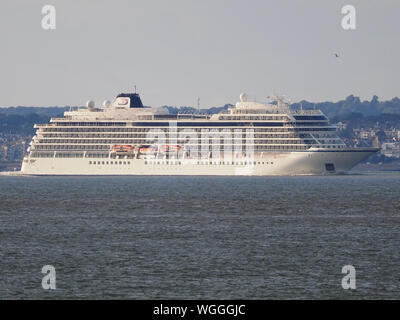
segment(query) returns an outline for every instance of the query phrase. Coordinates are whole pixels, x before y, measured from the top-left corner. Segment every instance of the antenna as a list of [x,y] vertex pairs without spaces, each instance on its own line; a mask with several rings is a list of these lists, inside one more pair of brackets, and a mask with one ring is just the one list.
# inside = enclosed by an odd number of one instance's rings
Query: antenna
[[137,93],[136,89],[136,85],[134,85],[134,93],[136,94]]
[[200,97],[198,97],[197,102],[197,107],[199,114],[200,112]]

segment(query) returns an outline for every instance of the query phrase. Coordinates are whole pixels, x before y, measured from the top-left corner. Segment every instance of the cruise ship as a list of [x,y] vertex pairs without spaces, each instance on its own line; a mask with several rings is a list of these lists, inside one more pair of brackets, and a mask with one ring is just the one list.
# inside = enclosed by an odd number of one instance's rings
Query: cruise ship
[[113,102],[105,101],[102,107],[96,108],[93,101],[88,101],[87,106],[68,110],[62,118],[52,118],[48,124],[35,124],[36,133],[29,146],[27,155],[23,160],[20,173],[30,175],[247,175],[251,176],[278,175],[317,175],[345,173],[361,161],[379,150],[375,148],[349,148],[338,135],[337,129],[320,110],[300,110],[292,108],[282,97],[275,97],[274,101],[263,103],[248,101],[246,94],[241,94],[239,103],[217,114],[188,113],[170,114],[163,108],[152,108],[144,106],[138,93],[120,93]]

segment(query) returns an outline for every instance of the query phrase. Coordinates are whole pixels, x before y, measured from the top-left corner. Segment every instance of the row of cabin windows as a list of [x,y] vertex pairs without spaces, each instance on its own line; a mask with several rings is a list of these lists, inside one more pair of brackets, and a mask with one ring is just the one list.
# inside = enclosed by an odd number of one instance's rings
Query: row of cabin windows
[[181,161],[147,161],[143,162],[147,165],[147,164],[152,165],[157,165],[155,164],[160,165],[160,164],[162,165],[166,164],[167,165],[180,165],[182,164]]
[[[130,132],[141,132],[145,133],[155,129],[159,130],[158,129],[166,131],[171,130],[176,130],[176,127],[166,128],[161,128],[157,127],[153,128],[99,128],[95,127],[89,128],[62,128],[52,127],[40,127],[39,132],[74,132],[72,133],[80,132],[121,132],[125,133]],[[227,130],[234,132],[234,130],[242,130],[251,129],[255,132],[283,132],[316,131],[336,131],[336,127],[329,127],[323,126],[320,128],[311,128],[289,127],[281,127],[277,128],[267,127],[263,128],[250,126],[243,128],[214,128],[209,130],[219,130],[223,132]],[[189,130],[189,132],[203,132],[208,129],[202,128],[178,128],[176,132],[187,132],[184,130]]]
[[81,153],[64,153],[57,152],[55,153],[54,151],[50,152],[37,151],[33,151],[30,153],[30,157],[35,158],[54,158],[52,157],[61,158],[84,158],[82,157],[91,158],[109,158],[109,153],[85,153],[87,154]]
[[[81,139],[84,137],[74,136],[56,136],[50,137],[47,135],[43,135],[43,138],[35,138],[35,141],[39,141],[41,143],[122,143],[135,142],[136,140],[143,141],[143,138],[152,139],[153,136],[146,137],[146,135],[140,135],[129,137],[124,137],[123,135],[111,136],[103,135],[101,139],[96,139],[96,136],[86,136],[87,139]],[[280,134],[253,134],[250,133],[246,134],[225,136],[220,134],[207,134],[199,136],[195,134],[191,135],[165,135],[165,139],[174,139],[178,140],[187,139],[199,139],[203,140],[210,139],[230,139],[234,140],[241,139],[247,139],[251,138],[268,140],[269,139],[312,139],[311,135],[305,134],[286,134],[288,135]],[[335,135],[318,135],[320,140],[320,138],[341,139]],[[123,138],[127,138],[131,140],[120,140]]]
[[107,165],[114,165],[112,164],[119,165],[130,165],[130,161],[89,161],[89,165]]
[[[214,132],[207,132],[209,131],[201,133],[187,132],[182,132],[174,133],[164,132],[165,136],[178,139],[183,137],[216,136],[225,136],[227,135],[231,137],[243,136],[244,137],[247,135],[254,134],[255,137],[260,138],[288,138],[307,137],[311,137],[311,134],[289,133],[277,134],[265,133],[261,134],[257,132],[252,131],[246,132],[231,132],[233,131],[226,132],[222,131]],[[72,133],[68,134],[64,133],[55,133],[51,134],[47,133],[43,133],[39,134],[44,138],[105,138],[109,139],[116,138],[131,138],[135,139],[140,138],[145,138],[149,134],[154,134],[150,132],[146,134],[114,134],[110,133],[106,134],[96,134],[92,133],[82,134]],[[333,137],[337,135],[327,135],[330,137]]]
[[53,124],[57,126],[125,126],[128,124],[125,122],[54,122],[50,124]]
[[260,116],[262,115],[253,116],[233,115],[223,115],[219,117],[219,120],[276,120],[274,121],[278,120],[282,121],[285,120],[289,120],[289,118],[285,116]]
[[[126,144],[139,143],[138,141],[115,139],[104,140],[100,140],[92,139],[94,140],[79,139],[75,140],[67,139],[39,139],[36,141],[40,144],[79,144]],[[254,139],[254,144],[310,144],[315,143],[315,140],[303,140],[298,139],[294,140],[281,139],[283,140],[268,140],[264,139],[260,140]],[[247,143],[251,143],[251,136],[247,140],[242,138],[234,139],[219,139],[219,144],[230,144],[235,141],[240,143],[242,141],[245,145],[247,141]],[[196,143],[202,144],[218,144],[218,137],[215,138],[205,137],[201,139],[192,139],[197,140]],[[179,144],[185,144],[186,142],[181,139],[176,142]],[[143,143],[150,143],[150,139],[148,140],[139,140]],[[169,144],[173,142],[167,140],[165,143]],[[190,143],[196,141],[186,141]],[[334,143],[332,139],[328,141]]]
[[[271,164],[272,166],[275,162],[255,161],[204,161],[197,161],[197,165],[257,165],[257,164],[261,165],[267,164],[265,165]],[[167,164],[175,165],[179,164],[180,166],[181,162],[173,161],[145,161],[146,166],[147,165],[169,165]]]
[[[101,138],[113,139],[118,138],[146,138],[146,134],[114,134],[110,133],[106,134],[88,133],[87,134],[59,133],[43,133],[40,135],[44,138]],[[311,134],[303,134],[299,133],[295,134],[294,133],[274,134],[268,133],[260,134],[255,132],[254,135],[255,138],[311,138]],[[183,137],[187,138],[192,137],[198,137],[198,134],[192,133],[181,132],[177,134],[179,135],[166,134],[167,137],[180,139]],[[314,134],[314,137],[318,137],[322,138],[324,137],[334,138],[338,137],[334,134]],[[234,137],[238,136],[235,132],[233,135],[230,131],[229,133],[221,132],[221,136],[222,135],[228,134]],[[246,133],[242,135],[243,137]]]
[[[110,151],[110,145],[33,145],[32,150],[45,150],[58,151],[69,150],[86,151],[99,150]],[[283,144],[277,145],[269,145],[263,144],[265,145],[254,145],[254,150],[260,151],[264,150],[268,151],[269,150],[304,150],[309,147],[305,145],[281,145]],[[245,146],[226,145],[224,146],[220,146],[220,150],[231,150],[236,148],[234,147],[245,149]],[[212,150],[215,145],[209,145],[209,150]],[[203,148],[199,147],[198,150],[200,150]],[[322,146],[321,144],[317,146]]]
[[274,163],[274,162],[248,161],[227,161],[223,161],[215,162],[217,161],[211,162],[213,161],[208,161],[202,162],[204,161],[200,161],[196,163],[200,165],[258,165],[256,164],[262,165],[266,164],[266,165],[270,164],[273,165]]

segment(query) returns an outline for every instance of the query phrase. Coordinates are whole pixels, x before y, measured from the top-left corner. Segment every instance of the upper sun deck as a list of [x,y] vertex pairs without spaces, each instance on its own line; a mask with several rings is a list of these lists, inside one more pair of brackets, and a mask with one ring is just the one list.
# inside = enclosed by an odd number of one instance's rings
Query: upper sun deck
[[233,114],[291,114],[314,115],[319,115],[324,114],[319,110],[300,110],[292,109],[289,103],[285,102],[283,96],[275,96],[275,100],[274,103],[265,103],[253,102],[247,101],[247,95],[244,93],[240,95],[240,101],[236,103],[234,107],[229,108],[226,113]]
[[[58,118],[52,118],[47,126],[58,125],[66,125],[71,122],[90,122],[94,123],[113,122],[117,123],[121,122],[138,121],[155,121],[159,122],[184,121],[196,122],[213,121],[272,121],[295,122],[298,120],[303,120],[311,122],[320,121],[328,122],[328,120],[320,110],[300,110],[292,109],[288,103],[284,102],[282,97],[276,97],[276,103],[272,104],[266,104],[255,102],[249,102],[245,94],[240,94],[240,101],[233,106],[216,114],[187,113],[169,114],[167,110],[163,108],[156,108],[144,107],[138,94],[120,94],[112,103],[105,101],[102,108],[95,108],[93,101],[88,101],[87,108],[83,107],[79,107],[65,112],[64,117]],[[135,100],[133,103],[131,99]]]

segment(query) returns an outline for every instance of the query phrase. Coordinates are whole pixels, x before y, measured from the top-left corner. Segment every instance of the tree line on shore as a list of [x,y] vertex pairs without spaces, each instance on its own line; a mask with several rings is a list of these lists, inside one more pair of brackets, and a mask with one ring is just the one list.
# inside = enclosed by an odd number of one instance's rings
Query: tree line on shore
[[[321,102],[315,103],[306,101],[302,101],[291,104],[294,109],[318,109],[323,111],[330,119],[331,123],[344,122],[349,123],[351,128],[361,127],[371,125],[378,123],[388,126],[400,126],[400,99],[396,97],[390,100],[380,101],[375,94],[370,101],[361,101],[359,97],[350,94],[346,99],[335,102]],[[59,117],[70,107],[20,107],[12,107],[0,108],[0,133],[7,134],[33,135],[35,131],[33,127],[34,123],[47,123],[51,117]],[[170,114],[185,113],[196,113],[200,111],[195,108],[191,107],[185,107],[163,106]],[[213,114],[229,108],[232,104],[227,104],[221,107],[215,107],[199,110],[203,113]]]

